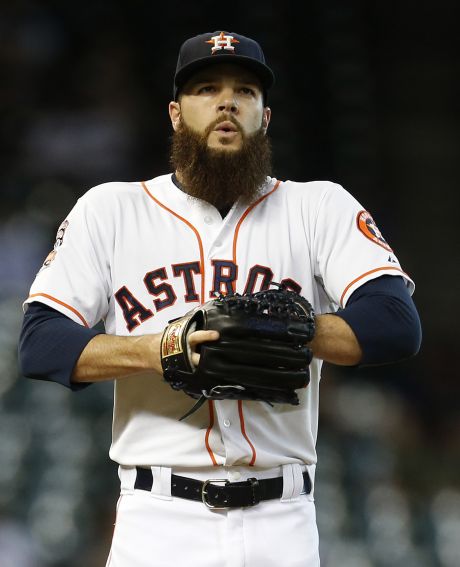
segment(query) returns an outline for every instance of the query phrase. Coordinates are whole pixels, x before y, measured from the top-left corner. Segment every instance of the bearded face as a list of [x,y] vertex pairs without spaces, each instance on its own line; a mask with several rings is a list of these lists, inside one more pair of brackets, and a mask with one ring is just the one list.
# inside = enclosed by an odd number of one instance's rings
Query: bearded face
[[[232,206],[238,198],[242,204],[252,203],[259,195],[268,175],[271,175],[271,145],[262,126],[253,133],[247,136],[235,117],[225,114],[214,120],[202,133],[192,129],[182,120],[172,137],[170,161],[187,193],[193,197],[206,201],[221,210]],[[228,136],[223,128],[219,140],[222,148],[209,148],[208,141],[210,134],[219,136],[218,126],[224,122],[231,123],[233,129],[237,129],[243,141],[238,149],[226,149]]]

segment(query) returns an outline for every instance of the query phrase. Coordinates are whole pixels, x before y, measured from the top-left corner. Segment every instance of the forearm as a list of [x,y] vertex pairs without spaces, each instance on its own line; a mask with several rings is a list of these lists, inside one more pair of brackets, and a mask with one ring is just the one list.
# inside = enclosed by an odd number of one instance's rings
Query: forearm
[[[37,301],[30,305],[25,315],[21,332],[18,355],[22,373],[29,378],[52,381],[74,390],[79,390],[88,386],[93,382],[125,377],[148,371],[162,375],[160,353],[162,332],[135,337],[108,335],[96,330],[83,327],[56,310]],[[192,363],[197,365],[199,360],[196,348],[199,343],[218,339],[218,333],[211,331],[198,331],[191,334],[189,338],[192,355]]]
[[[108,335],[99,335],[93,338],[86,346],[77,362],[72,375],[72,382],[94,382],[130,376],[150,370],[157,373],[162,374],[160,355],[161,334],[147,335],[136,337],[123,337]],[[334,315],[319,315],[316,319],[316,335],[310,345],[316,357],[335,364],[344,365],[354,365],[359,363],[362,353],[358,342],[352,330],[344,320]],[[214,340],[217,335],[212,332],[205,333],[201,331],[192,335],[201,339]]]
[[162,333],[134,337],[129,337],[109,335],[99,335],[90,340],[81,354],[74,368],[71,378],[72,382],[95,382],[125,377],[149,371],[161,374],[160,347]]
[[331,314],[326,314],[316,316],[316,330],[314,340],[309,344],[315,357],[328,362],[339,365],[351,366],[359,364],[362,357],[362,350],[354,333],[350,326],[341,318]]

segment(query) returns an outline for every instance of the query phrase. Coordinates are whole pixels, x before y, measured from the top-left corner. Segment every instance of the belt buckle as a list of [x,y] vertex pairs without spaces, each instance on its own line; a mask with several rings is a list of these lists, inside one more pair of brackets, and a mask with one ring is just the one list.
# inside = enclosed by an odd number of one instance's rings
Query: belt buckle
[[212,483],[220,483],[226,486],[230,482],[225,479],[209,479],[204,482],[201,491],[201,495],[203,503],[210,509],[219,510],[229,509],[229,506],[220,506],[214,505],[207,500],[206,496],[208,493],[206,490],[207,486]]

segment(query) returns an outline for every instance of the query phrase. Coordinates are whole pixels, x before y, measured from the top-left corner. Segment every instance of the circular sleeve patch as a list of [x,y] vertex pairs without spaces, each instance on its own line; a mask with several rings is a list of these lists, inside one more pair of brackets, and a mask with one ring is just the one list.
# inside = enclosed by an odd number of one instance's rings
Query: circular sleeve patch
[[61,224],[57,232],[56,239],[53,250],[49,253],[44,262],[41,269],[48,267],[52,263],[56,256],[58,249],[62,244],[64,239],[65,232],[70,222],[66,219]]
[[393,251],[384,238],[373,219],[370,213],[363,210],[358,213],[357,218],[357,224],[358,228],[363,235],[367,238],[385,249],[390,252],[394,252]]

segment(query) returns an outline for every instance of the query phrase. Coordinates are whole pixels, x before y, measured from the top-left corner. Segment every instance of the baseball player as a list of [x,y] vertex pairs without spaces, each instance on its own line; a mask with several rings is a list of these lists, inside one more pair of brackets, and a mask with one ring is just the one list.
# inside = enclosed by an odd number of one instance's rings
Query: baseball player
[[[342,365],[380,364],[398,361],[417,353],[421,339],[420,321],[411,297],[414,286],[370,214],[342,186],[326,181],[303,183],[272,178],[267,130],[272,116],[267,97],[275,79],[259,44],[246,36],[219,30],[190,38],[181,46],[174,78],[174,97],[168,108],[174,133],[170,158],[175,172],[144,181],[107,183],[94,187],[81,197],[60,227],[55,245],[37,275],[25,304],[25,317],[19,345],[20,363],[25,376],[60,383],[76,391],[98,381],[114,379],[115,392],[111,457],[119,466],[121,491],[108,567],[196,566],[311,567],[319,565],[318,538],[315,518],[314,489],[321,361]],[[314,308],[316,332],[308,347],[312,352],[308,386],[297,390],[299,405],[261,402],[257,400],[208,398],[194,413],[181,420],[194,402],[190,396],[165,382],[160,345],[167,323],[220,295],[251,294],[272,288],[272,281],[307,298]],[[203,364],[200,348],[221,340],[218,331],[200,329],[188,334],[185,348],[194,367]],[[237,358],[242,368],[253,355],[249,350]],[[102,319],[106,333],[93,327]]]

